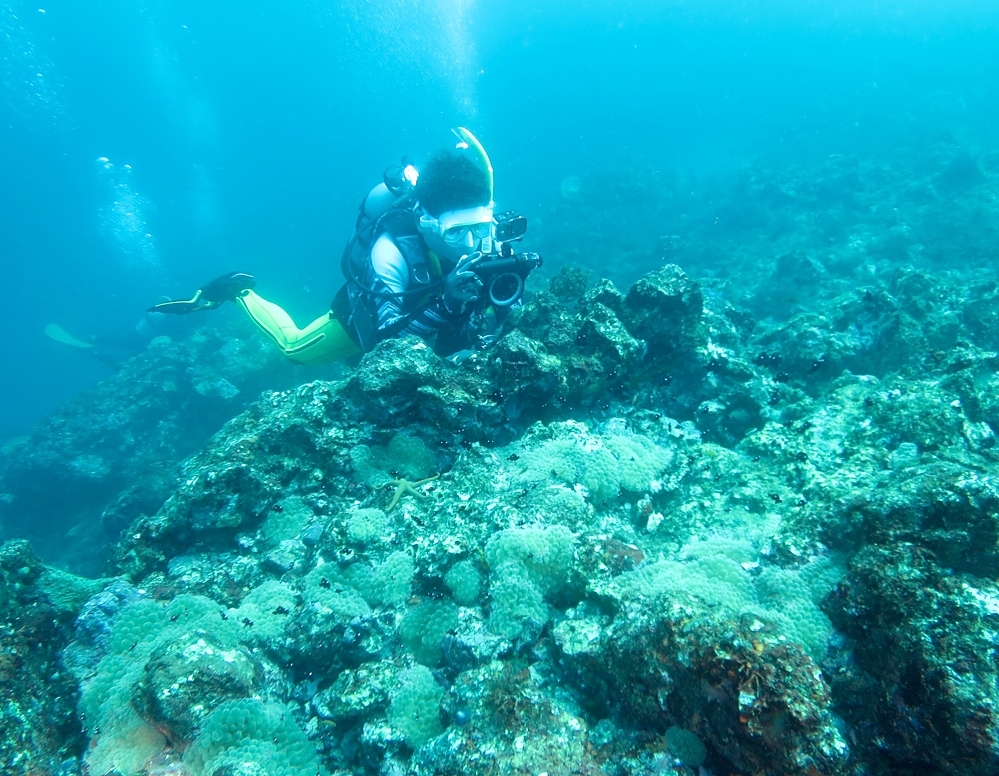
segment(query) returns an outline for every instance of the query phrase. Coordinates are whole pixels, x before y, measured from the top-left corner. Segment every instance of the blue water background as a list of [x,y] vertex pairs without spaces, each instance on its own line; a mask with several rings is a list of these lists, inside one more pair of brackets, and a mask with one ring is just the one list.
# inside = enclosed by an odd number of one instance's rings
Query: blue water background
[[0,4],[0,435],[21,433],[51,409],[108,374],[107,367],[43,337],[44,325],[57,321],[77,335],[125,331],[162,295],[178,296],[225,270],[254,272],[264,294],[284,304],[303,324],[324,309],[339,283],[338,255],[350,233],[358,200],[403,153],[419,159],[449,142],[448,128],[463,122],[482,138],[495,161],[498,203],[537,218],[558,199],[562,180],[601,167],[641,166],[682,172],[694,185],[734,172],[760,157],[779,165],[818,159],[833,153],[885,154],[945,136],[981,150],[999,146],[999,2],[982,0],[721,1],[403,0],[294,1],[232,0],[40,0]]

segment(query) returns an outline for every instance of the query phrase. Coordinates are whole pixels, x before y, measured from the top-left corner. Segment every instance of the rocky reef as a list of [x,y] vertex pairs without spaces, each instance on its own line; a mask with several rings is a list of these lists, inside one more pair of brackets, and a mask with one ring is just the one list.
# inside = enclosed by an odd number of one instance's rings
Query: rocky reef
[[220,325],[207,325],[179,341],[164,337],[154,339],[146,351],[127,361],[113,376],[66,405],[24,437],[8,440],[0,451],[0,536],[29,538],[38,554],[85,575],[98,575],[121,531],[141,514],[155,512],[176,485],[180,461],[200,449],[224,422],[247,406],[263,390],[293,386],[301,374],[264,343],[247,337],[239,319]]
[[[533,293],[497,344],[455,365],[415,338],[385,341],[344,377],[265,393],[196,447],[165,450],[173,473],[158,483],[131,474],[79,499],[81,512],[128,498],[145,506],[113,513],[129,525],[116,541],[109,577],[92,582],[46,568],[20,542],[4,545],[0,595],[17,670],[0,672],[9,689],[0,750],[5,772],[229,776],[343,774],[731,774],[876,776],[999,773],[999,448],[999,288],[976,278],[976,259],[941,265],[956,236],[933,239],[941,200],[954,206],[960,223],[999,224],[999,162],[953,154],[877,172],[861,162],[834,158],[820,168],[753,172],[751,206],[728,235],[770,229],[771,252],[752,242],[732,264],[746,272],[738,284],[710,268],[711,260],[665,261],[624,290],[568,266]],[[601,175],[565,184],[563,208],[600,217],[635,195],[626,177]],[[151,403],[125,377],[170,366],[173,350],[152,349],[101,390],[139,406]],[[37,462],[60,427],[54,420],[6,453],[6,472]],[[157,438],[133,443],[135,466],[152,472]],[[910,236],[892,235],[891,219],[910,219]],[[980,230],[966,240],[967,251],[984,250]],[[871,200],[902,210],[871,216]],[[629,254],[610,234],[601,248]]]
[[17,540],[0,545],[0,767],[5,774],[72,774],[78,772],[78,759],[87,747],[76,709],[79,698],[78,684],[62,662],[61,653],[74,637],[74,620],[86,601],[106,586],[104,580],[88,580],[44,566],[33,553],[25,540]]

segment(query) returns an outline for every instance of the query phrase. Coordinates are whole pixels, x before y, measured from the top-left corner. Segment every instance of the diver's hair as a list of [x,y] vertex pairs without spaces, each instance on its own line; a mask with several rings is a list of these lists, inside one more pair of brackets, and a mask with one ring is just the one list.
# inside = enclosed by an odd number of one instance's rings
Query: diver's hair
[[431,216],[438,217],[444,212],[488,205],[490,201],[490,192],[486,175],[479,167],[466,156],[458,155],[444,150],[432,156],[421,169],[415,190],[420,204]]

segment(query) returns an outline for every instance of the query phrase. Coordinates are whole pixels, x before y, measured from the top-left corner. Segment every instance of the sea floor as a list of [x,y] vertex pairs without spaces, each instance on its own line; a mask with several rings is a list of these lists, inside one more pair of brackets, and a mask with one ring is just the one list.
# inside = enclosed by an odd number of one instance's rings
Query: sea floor
[[11,775],[310,776],[314,774],[760,774],[974,774],[999,773],[999,284],[999,156],[942,142],[886,159],[839,156],[796,166],[757,165],[710,187],[644,170],[601,170],[565,180],[558,204],[540,218],[534,233],[549,266],[496,345],[454,365],[413,337],[384,342],[354,368],[302,377],[238,320],[206,327],[185,339],[158,341],[0,453],[0,770]]

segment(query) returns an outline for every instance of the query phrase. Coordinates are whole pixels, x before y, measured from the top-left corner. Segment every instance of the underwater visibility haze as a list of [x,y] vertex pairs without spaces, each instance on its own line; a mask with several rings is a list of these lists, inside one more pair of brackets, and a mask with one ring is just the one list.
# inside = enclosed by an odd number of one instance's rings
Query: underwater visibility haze
[[999,767],[999,4],[983,1],[547,0],[43,1],[0,3],[0,278],[6,323],[0,356],[0,774],[14,776],[571,776],[818,776],[988,776]]

